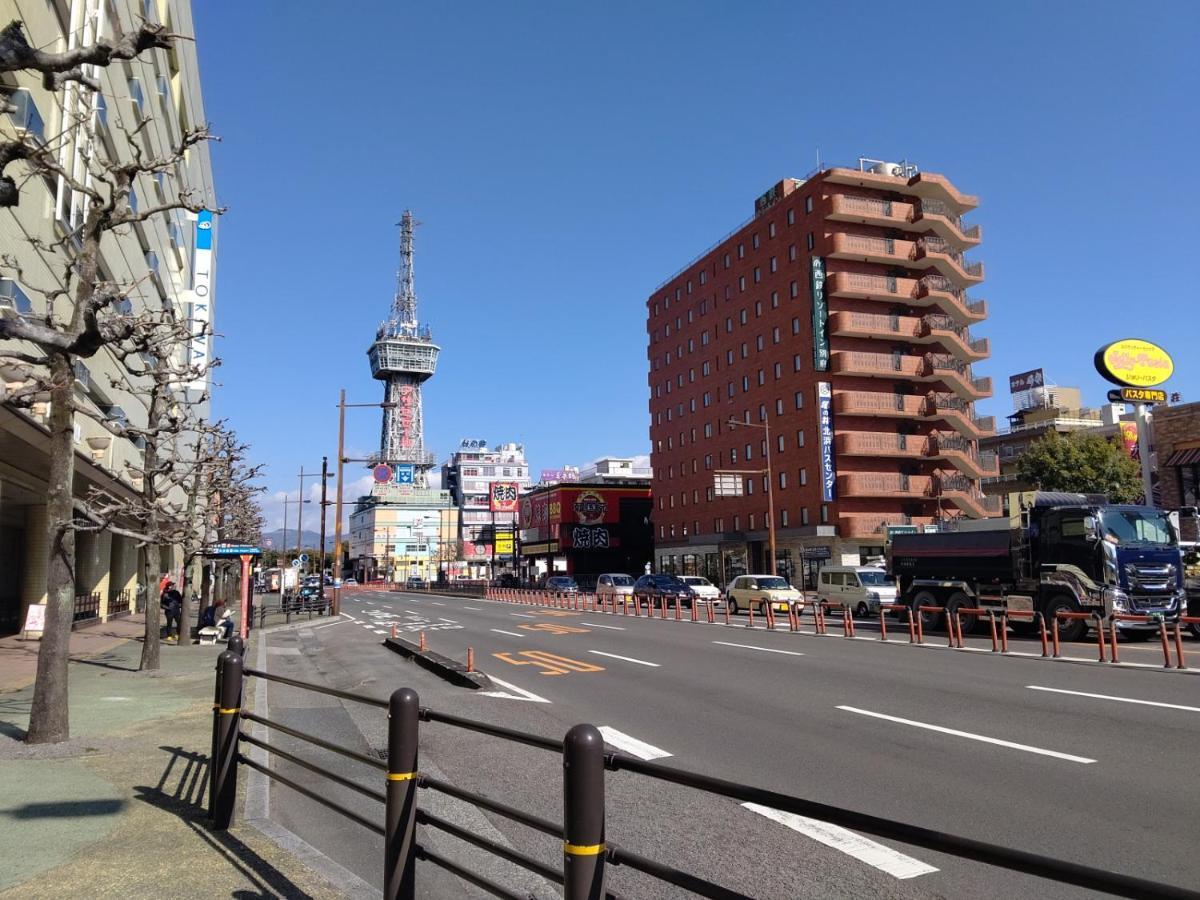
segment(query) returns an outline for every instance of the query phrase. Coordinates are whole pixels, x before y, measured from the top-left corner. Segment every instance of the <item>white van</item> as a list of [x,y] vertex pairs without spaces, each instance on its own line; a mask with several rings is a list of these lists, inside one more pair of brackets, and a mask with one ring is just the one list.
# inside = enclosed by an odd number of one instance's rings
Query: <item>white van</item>
[[850,609],[855,617],[864,618],[877,614],[881,605],[896,604],[897,593],[894,581],[883,568],[868,566],[826,566],[821,569],[818,581],[818,597],[820,601]]

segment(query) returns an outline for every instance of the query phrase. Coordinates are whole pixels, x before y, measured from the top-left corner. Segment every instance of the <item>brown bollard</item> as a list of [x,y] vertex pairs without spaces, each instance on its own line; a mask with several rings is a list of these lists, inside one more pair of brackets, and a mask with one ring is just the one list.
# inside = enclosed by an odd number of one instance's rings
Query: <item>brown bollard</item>
[[419,652],[425,652],[427,649],[426,635],[424,630],[419,632]]
[[385,850],[384,897],[388,900],[412,900],[415,896],[416,841],[415,837],[418,779],[418,735],[420,708],[418,695],[409,688],[395,690],[388,700],[388,749],[385,800]]
[[604,743],[600,732],[593,725],[581,724],[571,728],[564,739],[562,760],[563,772],[563,850],[564,900],[602,900],[605,896],[605,854]]
[[880,613],[881,641],[887,641],[886,611],[881,606]]
[[466,664],[468,673],[472,673],[475,671],[474,666],[474,652],[472,647],[467,647],[467,657]]

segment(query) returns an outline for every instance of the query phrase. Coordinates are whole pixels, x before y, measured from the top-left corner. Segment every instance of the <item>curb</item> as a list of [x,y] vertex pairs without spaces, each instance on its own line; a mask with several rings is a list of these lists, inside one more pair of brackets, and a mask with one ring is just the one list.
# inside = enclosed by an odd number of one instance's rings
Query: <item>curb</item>
[[481,672],[468,672],[465,664],[428,650],[422,651],[415,645],[398,638],[385,638],[383,642],[385,647],[411,660],[432,673],[454,685],[471,689],[492,688],[493,686],[487,675]]

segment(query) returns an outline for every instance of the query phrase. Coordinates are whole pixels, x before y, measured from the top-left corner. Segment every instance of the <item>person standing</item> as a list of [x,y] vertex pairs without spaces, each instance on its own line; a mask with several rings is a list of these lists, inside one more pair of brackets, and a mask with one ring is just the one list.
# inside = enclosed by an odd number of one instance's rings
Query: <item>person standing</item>
[[167,580],[160,597],[160,607],[164,613],[166,621],[166,633],[165,642],[170,643],[178,643],[181,629],[180,620],[182,596],[176,587],[173,581]]

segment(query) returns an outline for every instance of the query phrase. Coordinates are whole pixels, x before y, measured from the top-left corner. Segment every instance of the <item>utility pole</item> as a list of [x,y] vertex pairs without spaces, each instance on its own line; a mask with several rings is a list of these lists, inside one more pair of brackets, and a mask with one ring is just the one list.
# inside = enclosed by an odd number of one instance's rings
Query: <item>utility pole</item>
[[339,396],[339,423],[336,478],[335,521],[334,527],[335,543],[332,571],[334,583],[333,615],[340,614],[340,598],[343,567],[342,552],[343,483],[345,427],[345,413],[346,405],[345,390],[341,388]]
[[[761,423],[754,423],[730,419],[726,423],[730,428],[743,427],[750,427],[763,429],[766,437],[766,470],[750,470],[759,474],[765,474],[767,478],[768,520],[769,559],[769,574],[777,575],[775,521],[773,499],[773,473],[769,421],[765,420]],[[729,474],[740,474],[733,470],[729,470]]]
[[319,565],[318,572],[320,579],[322,599],[324,597],[325,557],[326,530],[327,508],[329,504],[327,500],[327,482],[329,477],[327,456],[322,456],[320,515],[321,515],[319,545]]
[[1152,491],[1152,475],[1150,447],[1150,419],[1147,404],[1139,402],[1134,404],[1140,462],[1144,496],[1144,505],[1149,506],[1155,506]]

